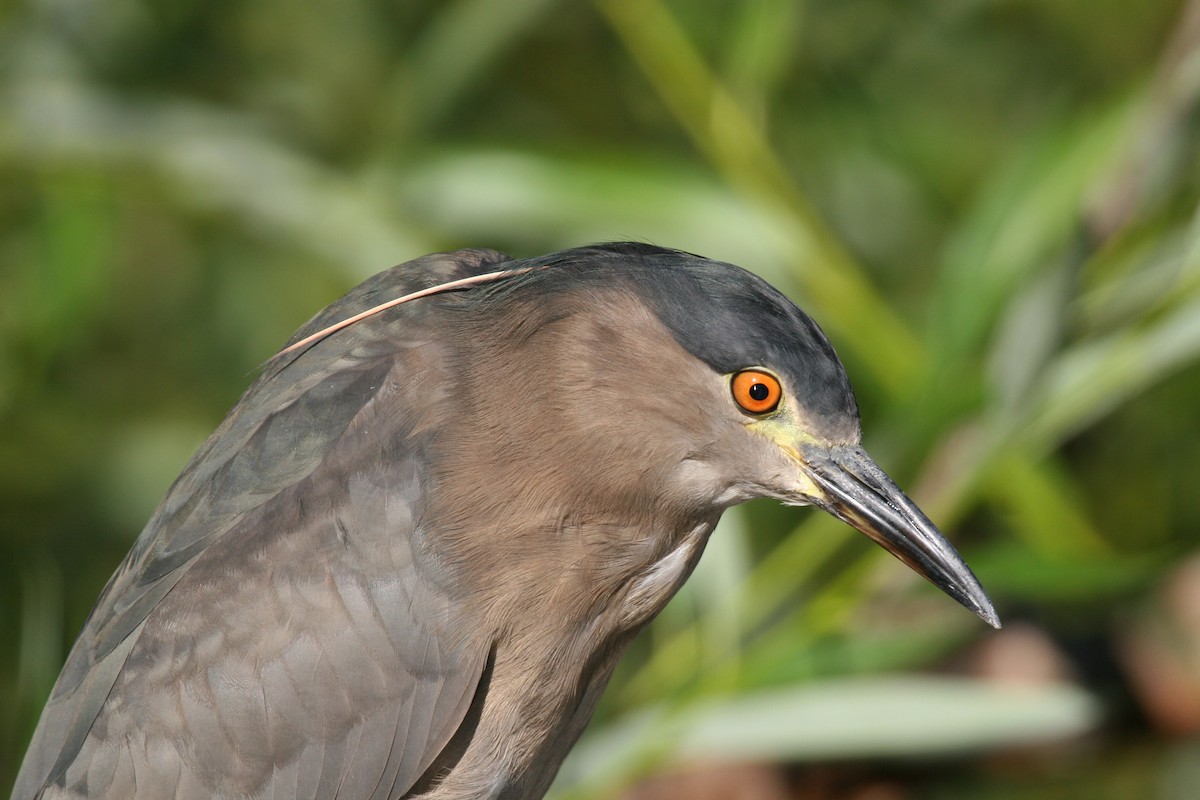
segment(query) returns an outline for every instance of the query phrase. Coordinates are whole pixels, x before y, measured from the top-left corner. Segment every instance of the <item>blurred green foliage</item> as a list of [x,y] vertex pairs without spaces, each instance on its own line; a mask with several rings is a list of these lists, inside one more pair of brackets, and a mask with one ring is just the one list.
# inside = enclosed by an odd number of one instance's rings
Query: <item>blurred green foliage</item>
[[[788,761],[868,755],[932,758],[1090,729],[1103,713],[1111,722],[1095,749],[1015,774],[959,767],[920,788],[925,797],[1193,797],[1196,749],[1152,737],[1115,665],[1115,636],[1181,558],[1199,549],[1200,218],[1196,217],[1200,4],[1173,0],[915,0],[751,0],[747,2],[472,0],[438,3],[122,0],[99,4],[38,0],[0,7],[0,677],[0,786],[8,785],[62,659],[100,589],[177,471],[277,346],[312,313],[371,272],[433,250],[486,245],[524,256],[608,238],[649,240],[749,266],[792,294],[828,330],[857,384],[870,450],[959,542],[1006,618],[1038,625],[1073,654],[1077,682],[1008,708],[987,686],[928,688],[874,676],[940,663],[989,632],[845,529],[820,516],[757,504],[728,516],[695,577],[628,657],[558,790],[566,796],[602,796],[666,759],[726,752]],[[914,718],[904,742],[879,743],[872,708]],[[900,699],[929,690],[921,715]]]

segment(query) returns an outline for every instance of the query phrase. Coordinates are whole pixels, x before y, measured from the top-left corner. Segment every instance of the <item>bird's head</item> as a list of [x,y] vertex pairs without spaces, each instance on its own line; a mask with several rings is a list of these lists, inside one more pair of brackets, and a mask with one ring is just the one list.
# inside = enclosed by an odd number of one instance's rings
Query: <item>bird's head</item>
[[974,575],[936,527],[862,449],[858,407],[844,368],[817,324],[775,288],[739,267],[649,245],[623,244],[584,248],[512,264],[526,273],[492,285],[469,306],[489,324],[469,333],[475,380],[485,388],[496,420],[487,426],[489,437],[508,429],[510,437],[496,453],[496,470],[522,462],[541,466],[539,486],[561,481],[577,498],[623,486],[622,499],[649,489],[678,502],[723,507],[757,497],[771,497],[788,504],[817,506],[861,531],[990,624],[999,626],[997,615]]

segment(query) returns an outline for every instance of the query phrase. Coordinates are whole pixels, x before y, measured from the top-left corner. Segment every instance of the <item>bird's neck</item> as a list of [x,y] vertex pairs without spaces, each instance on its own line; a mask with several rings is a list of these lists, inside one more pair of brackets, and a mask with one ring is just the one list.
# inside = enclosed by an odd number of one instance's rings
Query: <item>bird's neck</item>
[[[665,532],[658,540],[674,542],[664,553],[647,546],[637,559],[647,559],[633,570],[627,562],[625,580],[615,579],[621,571],[609,562],[622,556],[611,547],[585,548],[573,564],[561,561],[557,575],[540,568],[541,558],[536,565],[502,565],[505,573],[525,574],[521,581],[503,580],[511,592],[492,598],[486,611],[495,640],[487,690],[480,698],[479,718],[469,748],[442,788],[447,796],[528,797],[544,794],[565,757],[585,727],[623,652],[641,629],[664,607],[693,570],[716,523],[716,515],[678,531]],[[607,527],[603,537],[611,543],[614,531]],[[630,544],[624,558],[638,549]],[[587,539],[586,529],[574,534]]]

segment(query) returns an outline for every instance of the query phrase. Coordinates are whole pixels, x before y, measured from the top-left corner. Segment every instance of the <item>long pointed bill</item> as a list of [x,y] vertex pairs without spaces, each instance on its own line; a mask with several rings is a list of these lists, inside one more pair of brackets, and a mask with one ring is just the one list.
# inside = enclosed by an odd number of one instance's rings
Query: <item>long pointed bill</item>
[[821,448],[807,445],[802,451],[803,467],[818,490],[808,501],[864,533],[993,627],[1000,628],[1000,621],[989,599],[972,572],[952,546],[925,515],[860,447]]

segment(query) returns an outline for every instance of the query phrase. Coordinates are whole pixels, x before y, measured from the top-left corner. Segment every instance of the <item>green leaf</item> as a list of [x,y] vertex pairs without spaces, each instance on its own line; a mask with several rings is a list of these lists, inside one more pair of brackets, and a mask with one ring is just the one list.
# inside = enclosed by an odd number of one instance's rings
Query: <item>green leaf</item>
[[851,758],[916,758],[949,757],[980,750],[1045,743],[1080,735],[1092,729],[1101,720],[1101,706],[1088,692],[1071,685],[1006,685],[977,680],[943,677],[887,676],[833,681],[699,703],[678,711],[656,708],[589,735],[570,756],[560,776],[560,792],[589,775],[610,787],[648,767],[647,754],[656,754],[654,761],[739,760],[794,762]]
[[1114,161],[1133,106],[1125,99],[1065,130],[1057,130],[1020,151],[1009,166],[1001,172],[947,246],[944,265],[936,287],[934,326],[930,340],[944,359],[954,360],[966,357],[979,348],[1013,292],[1053,260],[1053,256],[1072,238],[1080,219],[1083,194]]

